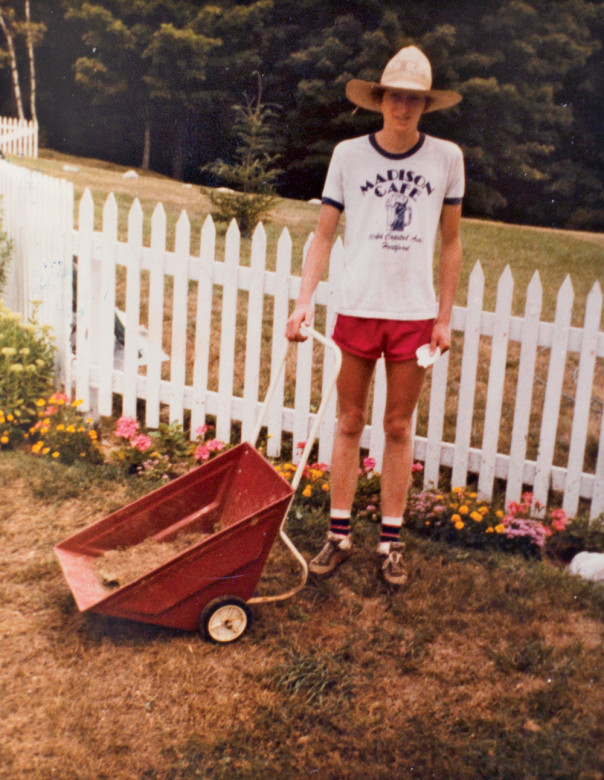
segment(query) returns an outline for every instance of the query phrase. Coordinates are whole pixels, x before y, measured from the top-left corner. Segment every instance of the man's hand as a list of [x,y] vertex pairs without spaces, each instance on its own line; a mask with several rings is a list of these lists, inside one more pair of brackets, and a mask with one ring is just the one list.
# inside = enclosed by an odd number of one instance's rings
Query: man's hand
[[301,342],[306,341],[307,337],[302,333],[300,329],[302,325],[310,326],[312,322],[314,313],[312,305],[298,304],[297,303],[287,322],[285,334],[288,340],[294,342]]
[[450,349],[451,343],[450,326],[446,323],[436,320],[433,327],[430,344],[430,354],[434,354],[437,348],[440,348],[441,355]]

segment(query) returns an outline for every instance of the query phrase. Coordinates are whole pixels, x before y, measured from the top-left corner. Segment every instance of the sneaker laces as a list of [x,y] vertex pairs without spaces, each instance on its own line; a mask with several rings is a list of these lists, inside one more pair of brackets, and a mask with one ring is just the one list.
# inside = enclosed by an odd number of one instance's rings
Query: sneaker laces
[[331,532],[328,532],[324,546],[315,558],[315,562],[320,565],[327,565],[336,550],[340,549],[340,543],[344,540]]
[[390,546],[389,552],[384,558],[382,569],[385,571],[389,571],[392,575],[399,576],[407,575],[402,554],[405,548],[405,544],[401,542],[393,542]]

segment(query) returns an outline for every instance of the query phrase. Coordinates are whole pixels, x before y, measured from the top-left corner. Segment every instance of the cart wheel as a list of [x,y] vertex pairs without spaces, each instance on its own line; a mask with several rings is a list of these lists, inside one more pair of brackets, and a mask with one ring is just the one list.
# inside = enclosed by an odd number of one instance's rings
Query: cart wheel
[[199,621],[200,632],[204,638],[216,643],[228,643],[233,642],[241,638],[251,623],[252,616],[248,606],[244,601],[236,597],[224,597],[216,599],[208,604],[201,613]]

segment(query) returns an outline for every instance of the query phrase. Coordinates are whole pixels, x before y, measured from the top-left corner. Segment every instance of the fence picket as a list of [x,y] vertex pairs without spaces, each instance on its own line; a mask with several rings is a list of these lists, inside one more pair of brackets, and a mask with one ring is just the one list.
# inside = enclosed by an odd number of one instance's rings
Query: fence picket
[[153,212],[151,223],[149,288],[148,321],[149,343],[150,347],[147,363],[146,422],[148,427],[158,428],[160,420],[160,392],[163,344],[164,280],[164,261],[166,246],[166,214],[162,204],[157,204]]
[[487,501],[492,499],[495,472],[495,465],[500,428],[507,356],[513,289],[513,280],[510,268],[507,266],[498,283],[494,327],[488,385],[481,463],[478,484],[478,494]]
[[539,326],[542,304],[542,287],[539,274],[536,270],[527,289],[518,375],[510,452],[510,457],[506,490],[506,506],[511,501],[520,501],[524,477],[524,471],[534,382]]
[[568,343],[570,324],[574,295],[570,277],[567,276],[558,294],[546,390],[542,417],[541,432],[533,488],[535,507],[539,504],[544,508],[547,503],[547,499],[553,461],[555,441],[556,437]]
[[597,281],[587,298],[579,366],[576,388],[570,450],[569,450],[563,508],[569,516],[574,516],[578,510],[581,478],[585,453],[595,366],[596,347],[602,311],[602,289]]
[[[294,404],[293,437],[293,462],[298,463],[302,453],[302,449],[298,449],[297,445],[302,442],[306,442],[310,428],[310,421],[308,412],[311,408],[311,390],[313,366],[313,340],[308,338],[305,342],[301,342],[296,345],[296,370]],[[303,262],[306,262],[310,240],[310,236],[303,249]],[[299,290],[289,292],[293,297],[297,297]]]
[[200,269],[197,294],[195,326],[195,349],[193,379],[193,397],[191,413],[191,437],[193,438],[197,429],[205,424],[211,327],[213,271],[216,233],[215,226],[211,216],[207,216],[201,231],[200,254]]
[[296,345],[296,380],[294,400],[293,445],[294,452],[293,462],[298,463],[303,449],[298,448],[298,444],[307,441],[310,425],[310,420],[308,411],[311,407],[311,388],[313,365],[313,340],[308,338],[305,342],[301,342]]
[[216,436],[223,441],[230,441],[231,425],[231,408],[233,392],[234,363],[239,262],[240,248],[240,232],[234,219],[227,230],[225,247],[224,278],[222,292],[221,337],[219,377],[219,388],[218,409],[216,427]]
[[600,429],[599,444],[595,473],[595,478],[591,504],[590,511],[590,516],[592,519],[597,517],[604,513],[604,448],[603,444],[604,440],[604,413],[602,413],[602,420]]
[[[277,249],[277,259],[275,276],[271,364],[271,380],[282,356],[285,345],[284,335],[289,308],[289,280],[291,272],[291,264],[292,244],[289,231],[284,228],[279,239]],[[285,380],[283,371],[275,389],[275,393],[266,417],[269,438],[267,444],[267,454],[271,457],[277,457],[280,452],[283,427],[283,404]]]
[[123,380],[123,392],[122,415],[130,417],[136,417],[139,351],[138,337],[140,325],[140,298],[143,215],[140,202],[137,197],[131,206],[128,217],[128,253],[126,279],[126,299]]
[[112,412],[113,375],[115,343],[114,331],[117,242],[117,202],[112,192],[105,201],[103,213],[102,259],[101,276],[100,317],[98,330],[100,334],[99,353],[99,411],[101,415],[111,416]]
[[373,395],[373,400],[371,412],[371,424],[365,433],[369,435],[369,456],[375,460],[377,471],[381,471],[383,464],[383,452],[385,444],[385,438],[383,426],[386,398],[386,380],[385,361],[382,356],[377,362],[375,372]]
[[252,240],[250,269],[251,273],[250,286],[248,294],[247,323],[244,385],[242,419],[242,440],[248,441],[255,428],[257,415],[262,337],[264,292],[263,288],[264,274],[266,263],[266,233],[262,224],[259,224],[254,231]]
[[92,360],[89,335],[91,328],[92,304],[92,242],[94,222],[94,204],[90,191],[87,187],[80,201],[79,212],[79,237],[77,275],[76,345],[77,362],[75,375],[76,383],[76,395],[82,400],[84,409],[92,411],[90,384],[90,368]]
[[429,417],[426,447],[426,459],[424,469],[424,481],[426,485],[438,486],[441,457],[441,443],[443,439],[444,428],[445,402],[447,390],[448,370],[450,353],[448,351],[434,363],[432,370],[432,383],[429,407]]
[[462,371],[459,388],[457,411],[457,419],[452,477],[452,486],[465,486],[467,481],[469,452],[471,441],[475,391],[479,351],[484,291],[484,275],[480,262],[476,262],[470,276],[465,317],[462,362]]
[[[332,332],[335,319],[338,300],[338,282],[341,276],[344,262],[344,247],[342,241],[339,237],[335,243],[331,253],[329,273],[329,292],[325,316],[325,333],[328,337]],[[319,431],[319,461],[324,462],[330,462],[333,445],[335,421],[336,417],[336,398],[334,393],[328,400]],[[326,396],[329,382],[335,367],[335,357],[330,349],[323,352],[322,398]]]
[[171,388],[169,410],[170,423],[174,421],[182,424],[184,417],[184,392],[186,377],[187,331],[188,307],[188,265],[190,253],[190,223],[187,213],[183,210],[180,215],[176,226],[175,249],[173,271],[173,295],[171,357],[170,366]]

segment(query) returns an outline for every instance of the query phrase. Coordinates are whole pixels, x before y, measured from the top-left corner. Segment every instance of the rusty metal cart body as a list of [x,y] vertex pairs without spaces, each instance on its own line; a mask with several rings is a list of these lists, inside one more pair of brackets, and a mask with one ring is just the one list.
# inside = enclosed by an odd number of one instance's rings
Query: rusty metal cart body
[[[200,630],[207,639],[223,643],[237,640],[247,629],[250,618],[249,604],[285,600],[305,586],[308,574],[307,563],[284,530],[289,506],[300,481],[341,364],[341,355],[336,345],[311,328],[304,328],[306,333],[334,351],[335,368],[291,484],[284,479],[249,442],[243,442],[193,470],[104,518],[58,544],[54,549],[79,610],[188,630]],[[182,533],[199,533],[201,540],[133,581],[110,590],[99,579],[95,566],[98,558],[108,551],[131,547],[151,538],[161,542],[169,542]],[[284,593],[252,597],[277,533],[301,566],[301,578],[296,587]],[[268,391],[252,440],[257,439],[287,354],[287,347]]]

